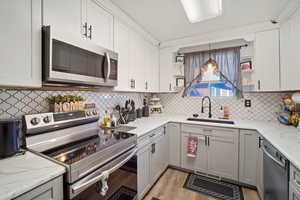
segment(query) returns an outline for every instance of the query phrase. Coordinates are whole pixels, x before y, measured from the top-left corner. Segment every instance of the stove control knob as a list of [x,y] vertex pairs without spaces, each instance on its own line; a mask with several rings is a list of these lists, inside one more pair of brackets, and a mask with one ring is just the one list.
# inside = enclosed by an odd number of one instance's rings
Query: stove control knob
[[31,119],[30,123],[35,126],[36,124],[37,126],[40,122],[40,119],[36,117],[35,117]]
[[47,116],[43,118],[44,123],[46,123],[46,124],[51,122],[51,118],[48,116]]
[[88,110],[86,113],[87,116],[90,116],[91,114],[90,110],[89,112]]
[[97,115],[97,113],[98,115],[97,110],[93,110],[93,115]]

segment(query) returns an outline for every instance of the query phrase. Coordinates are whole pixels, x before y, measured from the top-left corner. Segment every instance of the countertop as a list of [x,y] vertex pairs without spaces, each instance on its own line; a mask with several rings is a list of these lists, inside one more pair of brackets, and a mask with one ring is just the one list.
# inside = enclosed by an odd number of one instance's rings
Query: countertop
[[0,160],[0,200],[6,200],[15,198],[35,188],[36,187],[41,185],[65,173],[65,169],[64,167],[46,159],[27,151],[24,155],[20,155],[7,158]]
[[290,126],[283,125],[276,121],[269,122],[263,121],[232,120],[236,123],[234,125],[226,124],[220,124],[205,122],[197,122],[185,120],[191,116],[181,115],[175,115],[157,114],[146,118],[142,118],[128,124],[128,125],[137,127],[129,133],[137,134],[138,138],[139,137],[158,127],[170,122],[201,125],[219,127],[235,128],[240,129],[256,130],[276,148],[285,156],[289,159],[289,161],[299,169],[300,169],[300,129]]

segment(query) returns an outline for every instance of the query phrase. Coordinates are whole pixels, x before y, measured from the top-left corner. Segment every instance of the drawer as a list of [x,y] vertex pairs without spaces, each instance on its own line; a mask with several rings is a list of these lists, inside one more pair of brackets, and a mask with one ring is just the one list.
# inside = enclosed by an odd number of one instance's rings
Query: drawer
[[211,127],[205,127],[198,125],[182,124],[182,132],[190,133],[203,134],[205,132],[209,132],[213,130]]
[[229,128],[214,127],[210,126],[196,125],[186,124],[182,124],[182,132],[191,133],[199,134],[212,135],[215,131],[219,132],[217,131],[225,132],[231,134],[237,134],[239,133],[239,129]]
[[292,165],[290,165],[290,183],[294,185],[295,189],[298,189],[296,190],[300,191],[300,170],[295,167]]
[[161,127],[156,128],[142,136],[143,137],[138,138],[138,139],[137,143],[139,148],[140,148],[148,144],[153,141],[154,138],[160,134],[164,133],[165,131],[165,126],[161,126]]
[[289,191],[289,200],[300,200],[300,192],[295,188],[294,184],[290,184]]

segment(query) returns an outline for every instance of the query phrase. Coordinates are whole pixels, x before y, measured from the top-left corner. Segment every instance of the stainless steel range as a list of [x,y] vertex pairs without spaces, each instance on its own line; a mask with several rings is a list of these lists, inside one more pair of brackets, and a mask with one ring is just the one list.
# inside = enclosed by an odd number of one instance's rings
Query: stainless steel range
[[98,117],[96,112],[77,111],[66,113],[48,113],[29,115],[25,115],[23,120],[25,125],[24,129],[26,136],[26,145],[28,149],[46,157],[66,167],[67,171],[64,178],[65,186],[65,199],[97,199],[101,200],[112,199],[136,199],[137,187],[137,165],[136,154],[137,150],[136,143],[137,139],[136,135],[126,133],[135,127],[122,127],[115,129],[111,129],[103,130],[97,126]]

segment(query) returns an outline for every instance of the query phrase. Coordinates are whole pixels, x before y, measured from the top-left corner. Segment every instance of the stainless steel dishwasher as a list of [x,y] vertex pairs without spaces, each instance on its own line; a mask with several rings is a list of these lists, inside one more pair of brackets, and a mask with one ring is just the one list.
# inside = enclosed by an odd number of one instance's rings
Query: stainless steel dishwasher
[[283,156],[275,147],[271,145],[268,141],[264,140],[263,142],[264,162],[263,160],[264,174],[264,200],[288,200],[289,196],[289,163],[288,159]]

